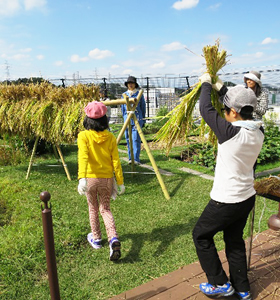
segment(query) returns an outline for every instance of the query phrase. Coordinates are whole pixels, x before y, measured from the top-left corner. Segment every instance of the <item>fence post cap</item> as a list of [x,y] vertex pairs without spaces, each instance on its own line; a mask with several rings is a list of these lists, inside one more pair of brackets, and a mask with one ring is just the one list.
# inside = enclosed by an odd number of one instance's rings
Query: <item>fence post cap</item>
[[40,197],[41,201],[43,201],[45,204],[45,208],[47,208],[47,202],[50,200],[51,196],[49,192],[45,191],[44,191],[40,193]]

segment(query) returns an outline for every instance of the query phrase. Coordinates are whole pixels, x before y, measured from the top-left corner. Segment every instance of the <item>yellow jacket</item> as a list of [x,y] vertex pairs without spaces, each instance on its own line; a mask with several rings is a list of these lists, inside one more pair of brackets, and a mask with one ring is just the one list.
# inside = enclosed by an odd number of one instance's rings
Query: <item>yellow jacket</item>
[[115,171],[115,175],[118,186],[119,185],[123,184],[123,175],[115,136],[110,132],[106,130],[99,132],[92,130],[85,130],[78,134],[78,179],[83,178],[112,178]]

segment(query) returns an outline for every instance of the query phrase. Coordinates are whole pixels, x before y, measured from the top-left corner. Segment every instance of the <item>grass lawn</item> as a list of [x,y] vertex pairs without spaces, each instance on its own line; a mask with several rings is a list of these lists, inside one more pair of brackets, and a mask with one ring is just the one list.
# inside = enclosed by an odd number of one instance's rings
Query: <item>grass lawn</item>
[[[90,230],[86,199],[77,193],[77,146],[63,146],[62,150],[73,181],[68,181],[63,168],[46,166],[57,163],[54,157],[36,159],[37,166],[32,167],[29,179],[25,179],[29,162],[15,167],[7,166],[0,168],[0,298],[4,300],[25,299],[43,300],[50,299],[42,226],[40,192],[45,191],[50,192],[51,198],[57,265],[61,299],[106,299],[173,271],[197,260],[191,234],[196,221],[209,199],[212,181],[182,172],[178,169],[182,167],[194,168],[174,158],[178,155],[175,148],[168,159],[159,149],[152,152],[159,168],[173,172],[173,176],[162,176],[172,200],[166,200],[155,175],[124,173],[126,193],[112,202],[111,206],[122,245],[122,257],[116,264],[108,260],[109,252],[105,229],[102,220],[103,248],[95,251],[88,243],[86,237]],[[263,231],[267,229],[267,221],[271,214],[277,211],[278,203],[266,200],[265,210],[263,198],[258,197],[256,207],[255,231]],[[216,238],[218,251],[224,248],[221,233]],[[141,151],[142,162],[150,164],[146,151]],[[128,164],[122,160],[123,171],[128,173],[131,169]],[[195,167],[209,174],[214,174],[201,167]],[[147,172],[147,170],[137,166],[135,170]],[[121,157],[126,157],[126,153],[120,153]],[[123,142],[119,148],[125,149]],[[249,234],[246,228],[245,237]]]

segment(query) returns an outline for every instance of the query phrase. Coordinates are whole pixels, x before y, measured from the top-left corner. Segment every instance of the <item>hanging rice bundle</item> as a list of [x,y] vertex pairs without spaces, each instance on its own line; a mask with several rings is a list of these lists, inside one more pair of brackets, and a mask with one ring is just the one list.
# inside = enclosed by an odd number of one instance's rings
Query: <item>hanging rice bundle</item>
[[[180,104],[177,106],[164,117],[169,119],[162,128],[158,132],[156,136],[155,141],[162,145],[166,150],[167,155],[175,142],[186,140],[186,136],[188,136],[194,125],[193,112],[196,104],[200,96],[201,83],[199,82],[192,86],[193,90],[182,98]],[[212,79],[212,83],[216,83],[218,71],[227,64],[227,54],[225,50],[219,51],[219,39],[214,46],[205,46],[203,49],[203,53],[206,63],[206,68]],[[214,146],[217,143],[215,135],[206,124],[203,119],[199,128],[201,136],[208,132],[208,139]],[[222,105],[218,100],[218,95],[216,91],[212,89],[211,97],[213,106],[217,109],[220,114],[223,115],[221,109]]]
[[94,85],[89,86],[80,84],[64,88],[58,87],[46,82],[40,84],[0,85],[0,134],[7,133],[11,135],[18,135],[25,138],[30,138],[39,137],[51,143],[73,143],[77,137],[79,131],[83,129],[82,125],[84,116],[84,108],[88,102],[95,100],[99,100],[99,87]]
[[255,182],[254,187],[257,193],[260,194],[267,194],[272,193],[280,189],[280,174],[277,176],[271,176]]

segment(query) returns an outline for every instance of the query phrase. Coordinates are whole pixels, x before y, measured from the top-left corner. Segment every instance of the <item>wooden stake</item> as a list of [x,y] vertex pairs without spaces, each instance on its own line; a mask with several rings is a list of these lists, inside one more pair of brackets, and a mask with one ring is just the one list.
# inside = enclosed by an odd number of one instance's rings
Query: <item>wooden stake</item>
[[30,160],[28,169],[26,177],[27,180],[30,174],[31,170],[31,169],[33,162],[37,147],[39,139],[39,137],[36,137],[36,138],[33,148]]
[[56,143],[56,147],[58,151],[61,161],[67,176],[68,180],[71,181],[71,177],[68,170],[67,166],[64,160],[62,152],[59,145],[57,144]]
[[163,180],[157,166],[152,154],[150,150],[147,142],[144,135],[140,125],[135,115],[133,115],[135,124],[137,128],[139,134],[143,143],[145,149],[147,153],[153,167],[156,175],[160,184],[165,197],[168,200],[170,200],[170,197]]

